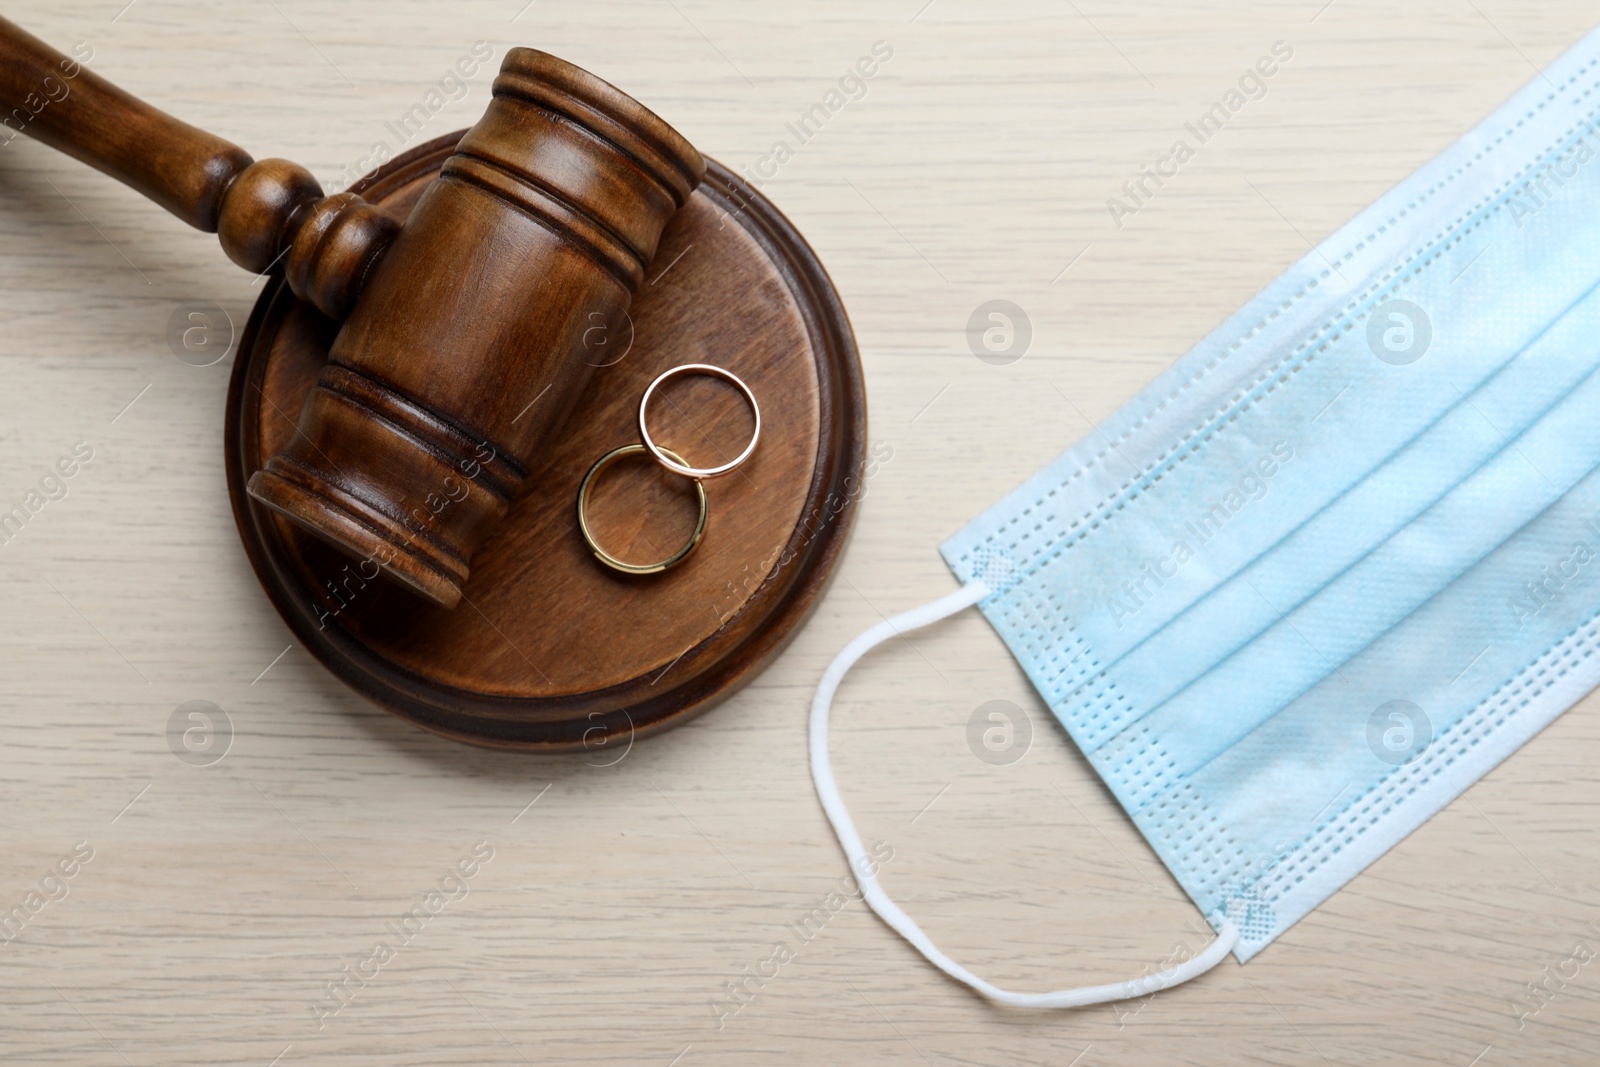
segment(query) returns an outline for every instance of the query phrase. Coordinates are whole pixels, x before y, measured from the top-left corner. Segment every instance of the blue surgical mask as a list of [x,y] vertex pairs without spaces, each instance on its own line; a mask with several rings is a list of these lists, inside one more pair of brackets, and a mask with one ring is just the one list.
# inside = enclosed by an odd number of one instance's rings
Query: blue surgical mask
[[1600,682],[1600,283],[1600,33],[1590,35],[1490,118],[1315,249],[1092,434],[941,546],[963,590],[864,634],[829,669],[812,710],[813,771],[826,809],[851,859],[865,854],[833,783],[827,755],[827,708],[846,670],[876,642],[976,603],[1164,863],[1220,934],[1202,958],[1142,981],[1045,995],[999,991],[944,956],[871,877],[861,879],[868,903],[940,967],[995,999],[1027,1006],[1064,1006],[1144,994],[1200,973],[1230,951],[1245,962]]

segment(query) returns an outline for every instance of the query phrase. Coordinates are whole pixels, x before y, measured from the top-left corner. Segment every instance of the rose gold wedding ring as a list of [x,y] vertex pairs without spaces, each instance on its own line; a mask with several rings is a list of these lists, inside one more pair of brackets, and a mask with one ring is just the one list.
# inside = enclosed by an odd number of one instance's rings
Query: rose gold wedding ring
[[[746,461],[755,449],[760,437],[761,419],[759,406],[750,388],[738,377],[724,368],[708,364],[695,363],[677,366],[659,375],[645,391],[639,406],[638,423],[643,445],[663,466],[677,474],[696,479],[713,478],[730,472]],[[653,394],[658,387],[674,376],[701,374],[720,378],[729,382],[740,390],[749,404],[755,420],[754,433],[742,452],[731,460],[718,466],[698,468],[687,465],[681,457],[661,447],[653,440],[647,425],[647,409]]]

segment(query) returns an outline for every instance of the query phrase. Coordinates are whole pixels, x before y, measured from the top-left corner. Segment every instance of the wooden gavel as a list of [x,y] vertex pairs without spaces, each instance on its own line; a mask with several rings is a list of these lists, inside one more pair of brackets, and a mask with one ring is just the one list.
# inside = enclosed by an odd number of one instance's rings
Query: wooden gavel
[[29,135],[129,185],[195,228],[217,233],[227,257],[253,273],[281,273],[296,296],[343,323],[289,445],[249,479],[250,497],[447,608],[458,603],[474,550],[504,516],[594,371],[583,341],[596,322],[617,323],[644,277],[666,223],[700,183],[706,163],[681,135],[631,97],[582,69],[534,49],[512,48],[493,84],[493,100],[403,223],[349,192],[326,195],[308,170],[282,159],[255,161],[239,147],[151,108],[0,17],[0,129]]

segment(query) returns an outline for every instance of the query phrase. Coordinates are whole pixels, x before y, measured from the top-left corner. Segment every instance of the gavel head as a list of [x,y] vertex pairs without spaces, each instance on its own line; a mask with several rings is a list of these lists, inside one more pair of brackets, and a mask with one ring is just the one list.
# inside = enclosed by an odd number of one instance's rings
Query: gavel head
[[[575,66],[533,49],[513,49],[505,59],[486,113],[466,135],[381,257],[372,257],[327,363],[300,414],[295,439],[248,481],[251,497],[358,558],[369,559],[428,599],[448,608],[458,602],[474,550],[506,513],[589,379],[597,360],[585,347],[585,334],[598,322],[617,323],[643,278],[665,226],[704,176],[704,160],[682,136],[629,96]],[[338,239],[337,212],[324,208],[328,227],[303,226],[301,239],[328,244]],[[292,257],[296,262],[335,262],[338,256]]]

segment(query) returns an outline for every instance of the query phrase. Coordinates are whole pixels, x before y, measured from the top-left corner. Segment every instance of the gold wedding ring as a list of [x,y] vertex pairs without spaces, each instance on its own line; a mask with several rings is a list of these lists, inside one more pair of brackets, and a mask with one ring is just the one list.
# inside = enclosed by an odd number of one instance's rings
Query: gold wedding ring
[[[615,449],[601,457],[590,469],[582,481],[577,499],[577,519],[581,534],[591,551],[599,561],[615,570],[628,574],[643,575],[663,572],[683,561],[701,541],[707,526],[708,506],[707,494],[699,478],[691,475],[697,494],[699,511],[696,526],[688,542],[673,555],[659,562],[647,564],[634,564],[618,559],[601,547],[589,525],[586,513],[591,487],[602,471],[617,461],[631,455],[644,454],[650,451],[644,444],[630,444]],[[660,446],[652,446],[656,454],[663,453],[678,465],[668,467],[678,473],[688,468],[681,456]]]
[[[724,368],[709,364],[692,363],[674,367],[658,376],[645,391],[639,406],[638,425],[644,447],[664,466],[675,473],[697,479],[717,477],[733,470],[746,461],[755,449],[760,437],[761,417],[759,406],[750,388],[738,377]],[[750,406],[755,422],[754,432],[749,442],[741,453],[730,461],[714,467],[700,468],[689,466],[682,457],[655,443],[650,434],[647,424],[647,407],[656,388],[674,376],[698,374],[721,378],[738,388]]]

